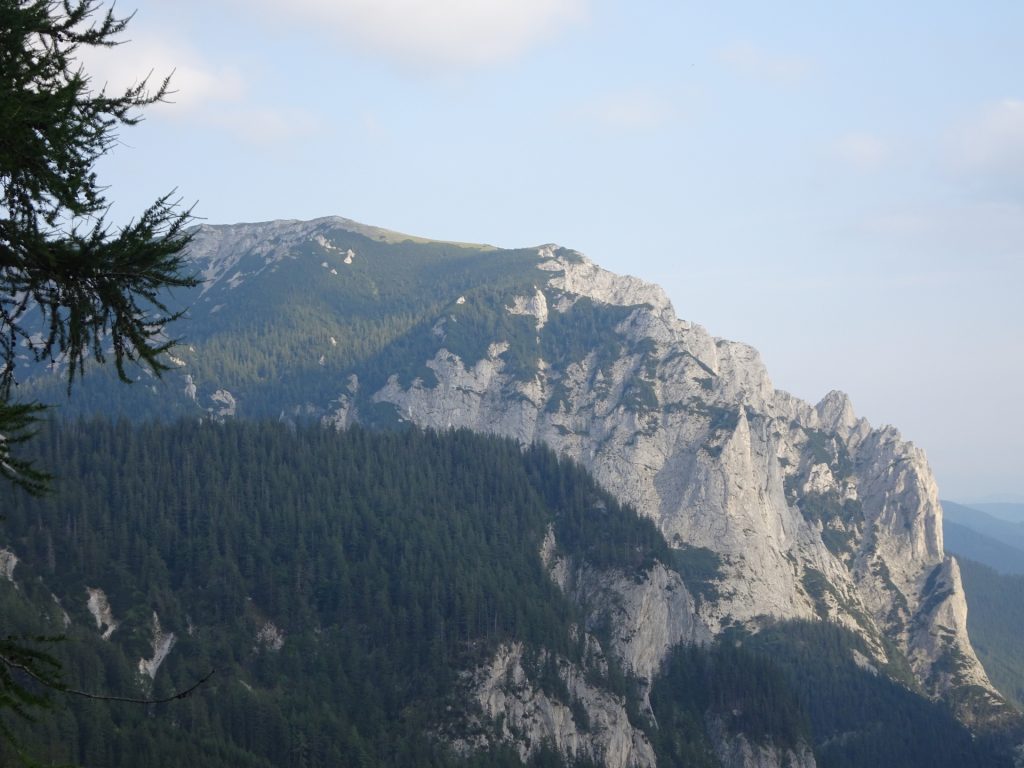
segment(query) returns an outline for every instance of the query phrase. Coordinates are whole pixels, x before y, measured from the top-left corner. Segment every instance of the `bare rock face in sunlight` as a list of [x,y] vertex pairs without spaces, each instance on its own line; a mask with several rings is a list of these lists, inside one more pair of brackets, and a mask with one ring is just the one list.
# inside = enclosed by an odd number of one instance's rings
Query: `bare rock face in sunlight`
[[[697,621],[711,637],[735,621],[755,628],[764,618],[827,618],[856,630],[867,639],[880,660],[886,661],[883,637],[907,655],[920,682],[935,696],[969,685],[979,689],[970,706],[1002,707],[971,647],[964,619],[966,606],[955,562],[943,553],[937,490],[924,453],[889,427],[875,429],[855,416],[847,396],[833,391],[814,407],[774,388],[755,349],[713,337],[701,327],[678,319],[662,290],[631,277],[614,276],[577,255],[557,256],[549,246],[538,250],[539,267],[551,276],[541,290],[553,312],[568,314],[579,301],[631,309],[614,330],[622,344],[621,355],[609,360],[592,353],[575,360],[543,360],[531,381],[508,374],[500,353],[468,365],[442,346],[426,363],[438,381],[402,386],[396,376],[373,395],[374,401],[394,404],[403,417],[426,428],[462,427],[544,442],[583,464],[621,499],[655,520],[672,545],[705,548],[721,556],[722,568],[718,597],[695,608]],[[520,313],[541,303],[526,294],[507,310]]]
[[[570,758],[597,761],[609,768],[652,768],[657,765],[654,750],[644,733],[630,723],[624,699],[594,687],[587,682],[586,671],[560,658],[552,660],[559,676],[579,709],[586,711],[586,723],[582,722],[578,711],[544,692],[529,678],[524,669],[524,646],[517,643],[501,646],[489,663],[474,671],[467,682],[472,697],[484,715],[501,723],[500,740],[515,744],[521,758],[525,760],[543,743],[551,744],[562,754]],[[458,750],[468,753],[487,743],[480,739],[464,739],[455,743]]]
[[706,643],[712,639],[705,626],[697,620],[696,600],[677,573],[658,562],[640,575],[605,569],[598,569],[560,556],[553,530],[549,528],[540,552],[542,561],[553,581],[577,602],[589,607],[588,624],[598,625],[606,621],[616,627],[611,649],[624,668],[639,678],[645,696],[670,650],[681,643]]

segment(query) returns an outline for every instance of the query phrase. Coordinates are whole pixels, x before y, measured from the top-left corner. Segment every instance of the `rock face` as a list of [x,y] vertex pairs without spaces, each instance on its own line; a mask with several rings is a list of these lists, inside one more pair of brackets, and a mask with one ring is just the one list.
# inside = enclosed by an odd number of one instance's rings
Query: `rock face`
[[723,768],[817,768],[813,752],[807,744],[803,743],[794,748],[784,748],[770,744],[753,744],[743,735],[733,736],[728,734],[723,724],[718,720],[711,720],[707,725],[715,754]]
[[0,551],[0,575],[12,583],[14,583],[14,571],[18,563],[19,559],[14,552],[7,548],[2,548]]
[[[701,327],[678,319],[662,290],[637,279],[612,275],[577,255],[547,247],[538,250],[538,268],[548,278],[504,308],[510,313],[532,316],[539,331],[558,313],[569,316],[580,304],[619,309],[622,319],[613,329],[616,350],[611,356],[592,349],[573,357],[541,360],[532,378],[510,370],[504,357],[508,339],[495,338],[484,358],[467,362],[442,344],[426,363],[437,382],[403,384],[397,376],[372,395],[373,402],[393,404],[401,417],[427,428],[463,427],[546,443],[583,464],[613,493],[656,521],[672,545],[711,549],[723,563],[717,599],[702,602],[673,632],[678,637],[712,636],[734,621],[756,627],[763,618],[828,618],[860,631],[884,661],[884,637],[906,654],[925,689],[938,696],[958,687],[977,686],[994,707],[1000,705],[970,645],[964,620],[966,609],[956,564],[942,552],[940,505],[924,453],[889,427],[875,429],[855,416],[846,396],[833,391],[814,407],[774,388],[755,349],[712,337]],[[624,601],[626,614],[643,611],[644,597]]]
[[652,681],[669,651],[679,643],[705,643],[711,639],[710,633],[696,618],[696,602],[678,574],[658,562],[640,577],[613,570],[600,570],[559,556],[553,530],[549,529],[541,548],[541,559],[555,583],[578,603],[589,608],[588,625],[598,625],[606,621],[617,629],[612,638],[612,651],[625,669],[647,684]]
[[[585,671],[561,658],[549,659],[544,656],[537,661],[541,664],[553,664],[564,687],[561,696],[546,692],[532,680],[525,670],[523,645],[517,643],[500,647],[489,664],[476,671],[471,680],[472,695],[486,717],[501,724],[498,740],[515,744],[524,761],[545,742],[572,759],[586,758],[611,768],[646,768],[656,764],[654,751],[643,732],[631,726],[623,700],[587,683]],[[455,744],[463,751],[470,751],[486,743],[482,737],[470,737]]]
[[138,670],[140,675],[147,676],[151,681],[155,679],[156,673],[174,646],[176,639],[174,633],[165,631],[161,625],[157,614],[154,610],[152,617],[151,628],[152,636],[151,643],[152,655],[150,659],[140,659],[138,663]]
[[109,640],[113,632],[118,628],[119,624],[114,618],[107,596],[102,589],[86,587],[88,596],[87,607],[95,620],[97,629],[101,631],[101,635],[104,640]]

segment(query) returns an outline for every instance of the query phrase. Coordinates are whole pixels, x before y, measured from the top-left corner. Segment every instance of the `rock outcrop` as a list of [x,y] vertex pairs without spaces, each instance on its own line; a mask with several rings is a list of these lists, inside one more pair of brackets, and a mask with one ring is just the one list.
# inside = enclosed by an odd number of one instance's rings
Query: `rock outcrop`
[[107,596],[102,589],[87,587],[87,607],[95,620],[97,629],[101,631],[101,635],[104,640],[109,640],[113,632],[118,628],[119,624],[114,618]]
[[11,583],[15,583],[14,576],[14,571],[19,561],[19,559],[13,551],[6,547],[0,549],[0,574]]
[[611,768],[649,768],[656,765],[654,750],[643,732],[630,723],[624,700],[589,683],[585,670],[561,658],[550,658],[542,651],[535,664],[554,666],[562,691],[547,691],[525,671],[532,664],[523,657],[526,651],[522,644],[514,643],[500,647],[488,664],[475,671],[469,682],[470,694],[479,707],[481,714],[491,722],[499,724],[497,734],[492,727],[480,729],[491,734],[489,738],[479,734],[461,739],[455,746],[462,751],[472,751],[495,741],[513,744],[524,761],[545,743],[571,759],[585,758]]
[[751,743],[743,734],[735,735],[729,734],[719,719],[709,718],[707,728],[715,755],[723,768],[816,768],[817,764],[811,749],[807,744],[802,742],[794,747],[782,747],[772,743],[762,744]]
[[176,637],[173,632],[165,631],[162,627],[157,613],[153,611],[150,630],[152,634],[151,641],[152,657],[148,659],[143,658],[138,661],[138,669],[140,676],[147,676],[150,681],[154,680],[158,670],[171,651],[176,641]]
[[616,628],[611,638],[612,651],[625,669],[637,677],[645,687],[652,681],[669,651],[680,643],[705,643],[711,639],[710,633],[696,618],[696,602],[679,575],[661,563],[656,563],[640,575],[613,570],[600,569],[559,556],[553,530],[549,529],[541,548],[542,561],[556,584],[577,603],[588,608],[587,625],[606,624]]

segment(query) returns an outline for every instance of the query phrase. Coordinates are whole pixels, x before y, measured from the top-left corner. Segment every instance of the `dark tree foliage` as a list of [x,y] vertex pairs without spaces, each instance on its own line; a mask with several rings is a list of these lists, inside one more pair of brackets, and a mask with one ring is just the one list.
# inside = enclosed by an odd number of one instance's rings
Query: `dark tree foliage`
[[[18,360],[34,364],[60,362],[66,366],[68,390],[89,358],[102,364],[111,355],[119,377],[127,381],[126,363],[139,362],[158,374],[166,368],[160,357],[173,344],[163,331],[175,314],[168,312],[161,294],[167,288],[195,285],[183,272],[182,249],[187,242],[188,211],[179,211],[169,195],[162,197],[129,224],[114,232],[104,219],[108,204],[94,170],[95,162],[114,146],[118,127],[140,121],[138,109],[161,100],[167,94],[168,79],[151,89],[145,78],[117,95],[95,88],[75,57],[81,48],[114,46],[128,23],[108,11],[97,16],[98,0],[0,0],[0,476],[24,492],[42,494],[50,478],[29,460],[11,451],[31,439],[44,405],[16,397]],[[33,708],[47,703],[35,687],[62,688],[58,667],[50,656],[11,632],[6,615],[0,627],[0,708],[28,718]]]
[[863,639],[844,628],[827,622],[789,621],[776,623],[753,635],[741,629],[729,630],[710,648],[685,647],[676,649],[668,658],[649,696],[659,726],[652,738],[661,765],[694,767],[719,765],[707,737],[707,722],[716,720],[727,734],[741,733],[751,742],[787,748],[804,742],[813,748],[817,764],[825,768],[873,768],[877,766],[983,768],[1010,767],[1013,742],[998,734],[975,735],[957,720],[945,704],[927,699],[892,678],[899,673],[895,649],[888,668],[866,669],[856,663],[854,651],[866,658],[870,652]]
[[[540,446],[524,450],[513,441],[468,433],[329,431],[276,424],[195,424],[135,426],[100,422],[47,429],[30,446],[38,459],[62,467],[53,495],[38,499],[22,494],[10,505],[1,543],[17,553],[16,587],[0,579],[0,615],[20,632],[67,632],[68,640],[55,649],[71,685],[129,696],[139,694],[138,658],[150,658],[152,612],[178,639],[151,687],[153,697],[186,687],[212,667],[218,674],[187,700],[173,703],[154,719],[142,708],[76,700],[34,725],[7,720],[43,759],[112,766],[449,765],[458,763],[431,734],[460,721],[469,697],[459,689],[460,672],[488,659],[500,642],[520,641],[529,649],[523,664],[536,685],[572,708],[575,703],[541,648],[579,663],[583,650],[569,626],[583,623],[583,613],[556,588],[540,561],[539,546],[551,525],[564,555],[630,571],[667,549],[652,523],[619,505],[582,470]],[[105,642],[86,608],[86,587],[104,588],[120,626]],[[268,621],[282,631],[285,645],[275,650],[255,638]],[[519,765],[516,754],[497,749],[471,765]],[[609,677],[591,682],[621,695],[626,683]],[[563,764],[549,749],[539,751],[535,765]],[[51,593],[59,596],[72,624],[65,630]]]
[[[66,632],[67,642],[39,649],[54,655],[69,685],[132,697],[145,692],[137,660],[152,657],[152,613],[177,640],[147,692],[155,698],[186,687],[214,667],[218,674],[186,700],[171,703],[155,718],[144,708],[74,699],[33,724],[5,710],[2,721],[43,760],[97,765],[202,766],[517,766],[516,751],[502,746],[464,761],[447,752],[439,733],[456,736],[472,699],[460,688],[461,672],[485,661],[502,642],[524,643],[523,667],[535,686],[573,710],[582,729],[590,726],[543,648],[579,664],[585,651],[570,626],[585,624],[590,616],[555,587],[539,559],[540,542],[553,525],[561,553],[576,561],[635,573],[672,553],[654,527],[600,489],[586,473],[541,446],[524,450],[513,441],[467,433],[328,431],[270,423],[200,424],[192,421],[168,425],[86,422],[46,430],[28,446],[33,458],[63,468],[52,495],[40,499],[21,494],[6,505],[0,544],[18,555],[13,584],[0,578],[0,615],[14,631],[40,636]],[[646,732],[663,766],[718,766],[708,726],[781,748],[807,743],[825,768],[866,768],[877,766],[992,768],[1012,763],[956,721],[949,709],[892,680],[896,668],[874,674],[856,665],[854,651],[869,656],[862,638],[824,622],[783,622],[752,636],[735,629],[709,647],[679,648],[668,658],[649,695],[653,720],[637,705],[636,684],[610,662],[607,673],[589,672],[592,684],[625,699],[632,723]],[[86,587],[104,589],[120,627],[103,641],[86,606]],[[256,638],[269,621],[282,632],[285,644],[277,649]],[[564,757],[546,746],[534,753],[532,765],[564,765]],[[0,765],[13,756],[9,744],[0,744]],[[465,736],[488,736],[485,723]]]
[[1012,702],[1019,708],[1024,708],[1024,644],[1020,641],[1024,635],[1024,576],[1017,574],[1002,574],[984,565],[965,558],[958,558],[964,587],[970,609],[968,613],[968,627],[973,644],[993,684]]
[[686,646],[677,648],[668,658],[651,692],[650,703],[659,725],[653,739],[660,765],[693,768],[710,768],[719,765],[706,734],[708,722],[714,723],[727,735],[742,734],[754,744],[770,744],[782,749],[793,748],[809,739],[805,713],[784,674],[773,662],[728,642],[719,642],[710,647]]
[[114,46],[128,21],[108,12],[98,14],[98,0],[0,0],[0,318],[0,475],[31,491],[40,491],[44,477],[21,460],[11,461],[11,444],[30,435],[29,423],[38,413],[38,405],[15,403],[16,366],[23,353],[32,362],[61,362],[66,366],[69,388],[89,358],[101,363],[111,356],[120,378],[127,380],[125,363],[138,362],[158,373],[166,368],[160,357],[173,343],[163,331],[174,314],[167,311],[161,291],[195,284],[185,274],[181,251],[188,239],[184,229],[192,217],[164,195],[133,221],[115,232],[105,220],[108,203],[93,167],[98,159],[113,148],[119,126],[134,125],[142,118],[138,109],[163,99],[169,90],[167,79],[152,89],[145,78],[119,94],[97,88],[75,58],[81,48]]
[[958,768],[992,768],[1012,765],[1010,757],[995,743],[974,737],[942,702],[930,701],[891,678],[895,669],[879,669],[873,673],[854,662],[854,650],[867,659],[870,652],[862,639],[845,628],[826,622],[786,621],[742,640],[744,650],[770,660],[783,674],[809,720],[818,765],[824,768],[858,768],[881,765],[920,766]]

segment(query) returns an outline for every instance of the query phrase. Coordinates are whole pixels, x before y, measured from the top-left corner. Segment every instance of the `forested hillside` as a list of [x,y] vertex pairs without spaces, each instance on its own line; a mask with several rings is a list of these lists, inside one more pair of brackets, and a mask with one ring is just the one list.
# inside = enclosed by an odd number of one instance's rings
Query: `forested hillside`
[[[669,549],[651,522],[620,506],[580,469],[543,448],[522,449],[512,441],[466,433],[331,431],[257,423],[142,425],[98,421],[49,429],[31,447],[41,460],[61,471],[54,495],[43,500],[6,493],[0,547],[18,559],[0,582],[0,610],[7,633],[67,636],[40,646],[62,660],[67,683],[87,691],[120,696],[165,696],[217,670],[189,699],[148,707],[50,695],[55,709],[39,713],[34,724],[3,714],[32,756],[87,766],[456,765],[519,765],[519,755],[500,746],[458,756],[447,744],[481,726],[462,676],[505,642],[525,643],[528,672],[540,690],[572,707],[581,730],[592,727],[561,679],[555,658],[585,664],[584,607],[560,592],[544,569],[538,550],[550,525],[565,557],[638,576],[657,559],[695,579],[692,561]],[[648,710],[637,682],[621,671],[610,653],[587,667],[589,682],[617,698],[655,747],[660,765],[716,765],[715,730],[781,746],[812,740],[822,766],[870,766],[885,754],[900,755],[901,766],[987,766],[1003,764],[953,719],[948,710],[856,665],[852,651],[861,642],[843,631],[794,626],[752,637],[740,632],[714,647],[680,649],[655,683]],[[566,764],[549,746],[531,757],[535,764]],[[608,627],[585,626],[607,648]],[[12,762],[11,746],[3,743],[0,759]]]
[[963,558],[960,564],[964,583],[970,602],[968,625],[978,653],[990,677],[999,690],[1019,707],[1024,707],[1024,575],[999,573],[988,566]]
[[[380,230],[352,231],[352,222],[323,220],[316,240],[310,227],[300,227],[301,236],[276,222],[255,226],[256,240],[219,251],[225,227],[199,227],[191,258],[193,268],[207,281],[198,288],[177,290],[164,298],[170,308],[185,312],[174,327],[188,342],[174,348],[171,371],[160,381],[140,372],[140,386],[123,387],[111,369],[92,365],[64,405],[64,413],[155,418],[201,414],[224,405],[211,397],[219,391],[229,392],[238,417],[275,418],[306,403],[320,410],[346,391],[346,378],[356,372],[367,395],[396,373],[406,380],[431,373],[422,363],[437,345],[433,327],[438,317],[458,309],[459,320],[450,336],[453,351],[484,355],[496,329],[525,335],[532,326],[526,319],[492,311],[510,301],[517,291],[547,276],[537,268],[536,249],[499,250],[488,247],[394,238]],[[28,376],[23,390],[47,401],[60,401],[65,389],[64,366],[60,361],[44,375]],[[24,371],[42,372],[26,349],[18,360]]]
[[[49,466],[61,467],[57,494],[40,502],[18,494],[6,506],[3,540],[20,560],[2,594],[6,628],[29,633],[62,633],[62,606],[69,618],[68,640],[55,646],[71,681],[85,689],[124,696],[139,693],[138,659],[152,657],[153,615],[176,642],[151,684],[155,697],[187,686],[212,668],[218,673],[193,699],[157,710],[72,701],[25,733],[46,759],[79,761],[86,765],[291,765],[299,753],[309,765],[433,763],[441,759],[425,734],[465,704],[452,695],[457,671],[470,666],[503,639],[512,637],[571,656],[578,655],[568,631],[577,614],[543,571],[537,552],[547,524],[553,523],[565,548],[632,568],[666,547],[652,525],[623,510],[576,468],[539,449],[523,452],[509,441],[457,434],[290,431],[278,425],[135,427],[98,422],[48,432],[35,445]],[[103,589],[118,627],[105,642],[86,606],[87,589]],[[585,512],[600,502],[604,509],[602,531],[582,524]]]

